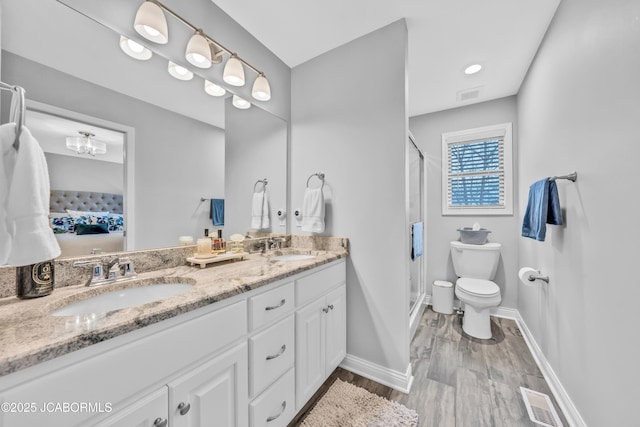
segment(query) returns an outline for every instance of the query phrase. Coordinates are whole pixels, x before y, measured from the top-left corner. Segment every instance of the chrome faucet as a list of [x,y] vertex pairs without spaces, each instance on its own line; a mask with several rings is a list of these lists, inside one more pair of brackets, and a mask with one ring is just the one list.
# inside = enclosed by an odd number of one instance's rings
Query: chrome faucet
[[[120,259],[119,257],[115,257],[108,260],[104,263],[104,269],[103,267],[104,275],[104,279],[108,280],[109,279],[114,279],[119,275]],[[118,270],[113,270],[112,272],[112,268],[117,264],[118,266]]]
[[266,251],[267,247],[267,243],[264,239],[260,241],[253,244],[253,248],[254,250],[258,250],[258,249],[263,253]]

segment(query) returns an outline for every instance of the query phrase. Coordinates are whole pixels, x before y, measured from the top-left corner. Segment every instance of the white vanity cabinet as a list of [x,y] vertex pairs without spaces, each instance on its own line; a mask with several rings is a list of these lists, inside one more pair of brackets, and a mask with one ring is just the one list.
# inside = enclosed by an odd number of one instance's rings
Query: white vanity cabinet
[[[0,427],[31,427],[37,425],[119,427],[191,427],[208,426],[233,427],[285,427],[346,355],[346,281],[345,260],[341,259],[163,321],[112,338],[0,378],[0,403],[16,404],[20,412],[0,411]],[[47,404],[94,405],[87,410],[68,410]],[[35,410],[25,414],[24,408]]]
[[298,309],[296,313],[296,409],[300,410],[346,355],[346,300],[345,267],[344,263],[339,263],[306,277],[299,279],[296,284]]

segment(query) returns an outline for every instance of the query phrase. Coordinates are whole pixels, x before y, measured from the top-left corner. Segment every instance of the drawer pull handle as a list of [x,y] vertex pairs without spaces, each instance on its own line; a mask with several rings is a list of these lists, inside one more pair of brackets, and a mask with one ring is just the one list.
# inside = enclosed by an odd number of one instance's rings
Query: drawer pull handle
[[177,408],[180,414],[181,415],[185,415],[189,412],[190,408],[190,404],[189,403],[185,404],[184,402],[181,402],[178,406]]
[[266,422],[270,422],[275,420],[281,416],[284,412],[286,408],[286,401],[283,401],[281,406],[281,410],[277,415],[268,417],[266,420]]
[[273,306],[269,306],[265,307],[265,311],[268,311],[276,309],[282,307],[284,304],[285,306],[286,300],[284,299],[282,299],[280,303],[277,305]]
[[154,422],[153,427],[166,427],[168,423],[168,421],[167,419],[157,418]]
[[270,360],[275,359],[279,357],[284,353],[286,349],[286,345],[284,343],[276,355],[270,355],[266,356],[266,360]]

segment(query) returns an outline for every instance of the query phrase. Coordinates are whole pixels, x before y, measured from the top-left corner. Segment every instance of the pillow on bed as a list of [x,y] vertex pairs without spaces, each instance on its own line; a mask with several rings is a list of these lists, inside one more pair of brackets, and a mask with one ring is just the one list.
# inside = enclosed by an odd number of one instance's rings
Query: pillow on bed
[[121,214],[117,214],[113,213],[108,216],[108,228],[110,232],[113,231],[124,231],[124,222],[123,215]]
[[50,226],[53,230],[54,234],[73,233],[75,232],[75,220],[66,214],[53,213],[49,215],[49,222]]
[[109,211],[103,212],[78,211],[67,209],[67,211],[71,217],[75,220],[75,225],[82,224],[89,225],[104,224],[108,224],[108,219]]
[[77,235],[98,234],[104,234],[109,233],[108,229],[108,225],[106,223],[98,224],[82,224],[78,223],[75,227],[76,233]]

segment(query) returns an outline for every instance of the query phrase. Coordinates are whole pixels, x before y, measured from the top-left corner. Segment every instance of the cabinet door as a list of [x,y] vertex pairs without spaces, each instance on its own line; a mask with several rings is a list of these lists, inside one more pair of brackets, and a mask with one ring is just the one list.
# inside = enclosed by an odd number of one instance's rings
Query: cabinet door
[[326,366],[325,375],[329,376],[333,371],[342,361],[346,355],[346,287],[343,285],[338,288],[327,295],[326,303],[329,310],[326,314]]
[[168,424],[168,389],[164,385],[161,389],[146,396],[114,414],[107,419],[95,425],[95,427],[166,427]]
[[322,297],[296,312],[296,365],[296,407],[298,411],[325,380],[325,332],[326,324],[325,320],[326,314],[322,309],[326,309],[326,298]]
[[247,344],[243,343],[193,369],[180,378],[168,384],[169,388],[169,419],[171,427],[189,427],[232,426],[243,427],[248,425],[248,383]]

